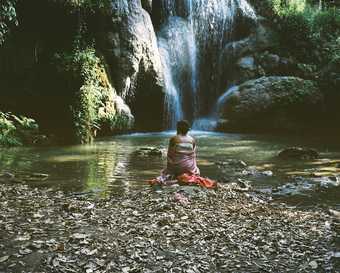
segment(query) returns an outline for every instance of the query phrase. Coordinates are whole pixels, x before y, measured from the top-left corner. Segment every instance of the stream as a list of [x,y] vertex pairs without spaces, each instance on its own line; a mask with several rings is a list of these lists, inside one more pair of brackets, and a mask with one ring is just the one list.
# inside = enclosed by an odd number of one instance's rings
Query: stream
[[[340,169],[340,144],[334,139],[327,140],[315,138],[272,136],[237,134],[228,134],[198,131],[193,131],[192,135],[196,138],[198,145],[198,163],[202,176],[208,177],[222,181],[234,170],[223,169],[219,168],[216,163],[231,160],[243,160],[247,165],[240,174],[232,177],[230,183],[239,178],[248,181],[256,190],[273,193],[274,200],[287,203],[293,206],[312,207],[340,208],[340,187],[335,180]],[[166,161],[165,156],[142,157],[135,154],[137,150],[143,147],[154,147],[166,149],[169,137],[175,132],[164,132],[160,133],[139,133],[123,135],[100,139],[90,145],[57,147],[26,147],[6,149],[1,150],[0,159],[0,172],[9,172],[15,175],[29,177],[23,181],[35,187],[47,187],[61,190],[71,194],[95,193],[101,196],[139,190],[149,186],[147,180],[158,176]],[[320,158],[315,160],[295,161],[280,160],[276,157],[279,151],[290,146],[302,146],[317,149],[320,153]],[[39,174],[47,174],[46,178]],[[330,175],[334,179],[327,179]]]

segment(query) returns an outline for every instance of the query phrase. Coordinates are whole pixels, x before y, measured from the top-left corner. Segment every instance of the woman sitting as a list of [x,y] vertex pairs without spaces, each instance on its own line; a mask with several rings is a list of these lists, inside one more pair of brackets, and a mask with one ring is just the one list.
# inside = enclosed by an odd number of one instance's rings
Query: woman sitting
[[188,135],[188,131],[191,129],[188,122],[184,120],[177,122],[177,135],[171,138],[169,144],[167,156],[167,166],[165,170],[163,170],[162,175],[155,179],[149,182],[153,185],[158,184],[165,185],[169,185],[177,182],[189,185],[199,185],[208,188],[215,188],[217,184],[216,182],[207,178],[200,177],[200,171],[197,166],[196,159],[196,143],[194,138]]
[[167,167],[164,173],[176,176],[186,173],[188,174],[199,175],[200,173],[196,163],[196,146],[195,139],[187,134],[190,129],[190,127],[188,122],[184,120],[177,122],[177,135],[171,138],[169,144],[167,156]]

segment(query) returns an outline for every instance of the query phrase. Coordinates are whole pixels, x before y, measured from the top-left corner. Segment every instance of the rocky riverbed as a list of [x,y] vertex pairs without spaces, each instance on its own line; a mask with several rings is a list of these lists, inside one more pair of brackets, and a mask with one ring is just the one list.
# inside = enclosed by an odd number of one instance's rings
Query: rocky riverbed
[[339,239],[339,219],[325,212],[304,210],[270,203],[268,196],[256,194],[250,191],[246,191],[237,184],[229,183],[211,191],[193,187],[183,187],[153,188],[100,198],[90,194],[69,194],[48,189],[37,189],[22,185],[2,184],[0,188],[0,272],[84,272],[88,273],[115,272],[337,272],[339,268],[339,252],[335,249]]

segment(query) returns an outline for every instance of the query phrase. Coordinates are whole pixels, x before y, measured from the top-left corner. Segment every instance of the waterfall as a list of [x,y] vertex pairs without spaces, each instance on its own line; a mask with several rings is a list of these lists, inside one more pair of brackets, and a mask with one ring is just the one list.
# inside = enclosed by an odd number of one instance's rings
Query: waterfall
[[170,56],[171,51],[169,49],[169,45],[166,39],[162,38],[158,40],[160,54],[162,57],[161,59],[163,68],[164,80],[166,89],[165,98],[164,103],[165,101],[165,122],[169,129],[175,128],[176,122],[183,118],[182,107],[180,97],[181,95],[178,90],[178,86],[175,85],[176,75],[172,71],[172,65],[177,63],[171,61],[172,56]]
[[237,86],[233,86],[229,88],[228,89],[222,96],[221,95],[217,101],[215,108],[215,112],[217,112],[221,109],[222,105],[226,102],[231,95],[239,90]]
[[221,56],[225,45],[233,39],[237,18],[249,18],[256,20],[255,12],[246,0],[159,0],[161,4],[162,24],[157,35],[164,73],[166,97],[165,101],[166,121],[167,127],[173,129],[178,120],[184,118],[196,123],[197,129],[205,129],[202,121],[211,121],[211,114],[218,98],[225,88],[220,86],[221,79],[227,76],[222,74],[221,67]]
[[216,128],[218,124],[217,119],[218,121],[219,112],[221,111],[223,104],[225,104],[227,100],[228,100],[230,96],[239,90],[238,87],[233,85],[234,86],[229,87],[225,93],[219,97],[209,116],[201,118],[195,119],[193,123],[192,128],[195,130],[214,131]]

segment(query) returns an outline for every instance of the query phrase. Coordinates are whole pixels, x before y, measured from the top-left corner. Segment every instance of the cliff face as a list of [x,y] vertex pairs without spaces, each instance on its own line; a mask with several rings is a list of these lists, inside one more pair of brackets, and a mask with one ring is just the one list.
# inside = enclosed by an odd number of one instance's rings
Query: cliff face
[[[140,1],[80,1],[58,0],[40,0],[31,2],[20,0],[13,2],[18,26],[10,28],[8,35],[1,35],[5,39],[0,48],[0,109],[34,117],[45,131],[62,136],[66,141],[87,142],[94,137],[95,132],[100,133],[100,127],[106,133],[131,129],[131,122],[135,119],[135,127],[141,130],[161,130],[162,122],[163,81],[161,64],[154,29],[149,15],[142,7]],[[85,85],[89,97],[97,98],[100,88],[98,102],[89,101],[80,107],[80,102],[84,97],[80,90],[84,90]],[[103,113],[103,106],[111,121],[101,124],[99,116]],[[124,109],[124,115],[129,118],[127,123],[116,121],[121,120],[116,114]],[[86,107],[90,110],[92,117],[85,117],[83,112]],[[108,82],[103,85],[101,79],[104,74]],[[92,67],[98,65],[102,68]]]
[[[199,118],[210,113],[216,103],[217,98],[232,86],[240,86],[244,83],[264,77],[276,76],[270,82],[283,76],[292,76],[311,81],[325,99],[321,101],[328,105],[327,109],[332,109],[325,117],[339,115],[338,108],[339,71],[340,41],[334,38],[338,32],[339,13],[336,8],[316,13],[313,24],[302,12],[277,13],[272,5],[275,1],[248,1],[228,0],[201,1],[198,6],[192,6],[193,1],[109,0],[38,0],[34,1],[16,0],[4,0],[0,6],[0,111],[29,115],[37,120],[43,132],[53,133],[69,141],[82,143],[91,141],[96,134],[109,134],[133,129],[150,131],[163,129],[165,117],[163,117],[166,94],[161,57],[156,35],[160,36],[171,19],[186,22],[186,26],[195,29],[192,34],[195,47],[196,59],[194,63],[184,50],[173,50],[177,53],[169,61],[171,68],[179,70],[179,64],[189,58],[193,66],[185,64],[182,68],[177,85],[190,118]],[[193,72],[197,74],[196,97],[188,99],[188,91],[193,83]],[[222,108],[218,117],[225,121],[236,115]],[[167,47],[181,47],[173,39]],[[250,12],[248,3],[252,4],[257,13]],[[228,106],[226,102],[218,106],[223,108]],[[235,14],[229,18],[231,9]],[[178,43],[189,42],[178,39]],[[264,123],[257,128],[267,127]],[[326,109],[320,104],[319,109]],[[284,9],[284,1],[280,7]],[[282,112],[290,110],[282,108]],[[168,33],[181,33],[177,31]]]

